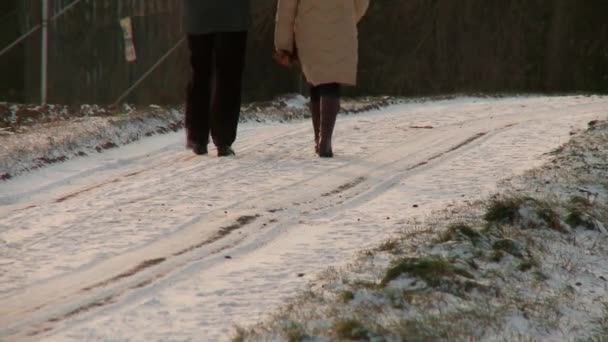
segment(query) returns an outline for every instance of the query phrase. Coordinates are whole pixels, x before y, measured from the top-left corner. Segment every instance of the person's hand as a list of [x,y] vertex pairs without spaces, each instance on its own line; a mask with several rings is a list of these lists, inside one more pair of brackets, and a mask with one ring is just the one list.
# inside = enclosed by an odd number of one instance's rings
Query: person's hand
[[292,65],[293,58],[292,54],[288,51],[284,50],[277,50],[279,51],[275,51],[274,58],[277,63],[283,66],[284,66],[288,67]]

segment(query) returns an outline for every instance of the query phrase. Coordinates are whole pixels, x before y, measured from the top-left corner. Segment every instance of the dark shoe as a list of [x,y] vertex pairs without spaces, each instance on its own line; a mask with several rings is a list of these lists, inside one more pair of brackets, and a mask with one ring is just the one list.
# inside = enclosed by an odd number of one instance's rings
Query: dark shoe
[[192,150],[193,152],[198,155],[206,155],[208,154],[208,150],[206,145],[197,145],[192,148]]
[[320,127],[321,107],[320,101],[313,101],[311,100],[309,105],[311,113],[313,127],[315,146],[315,154],[319,154]]
[[222,157],[235,156],[235,153],[233,149],[229,146],[218,146],[217,149],[217,153],[218,157]]
[[319,157],[324,158],[333,158],[334,154],[333,155],[333,151],[329,150],[330,151],[326,151],[320,152],[318,153]]
[[188,141],[186,145],[187,148],[192,150],[196,155],[204,155],[208,154],[207,144],[202,144],[191,141]]
[[328,96],[322,97],[321,104],[320,136],[319,143],[319,156],[323,158],[333,158],[332,143],[332,138],[336,120],[340,107],[340,101],[339,97]]

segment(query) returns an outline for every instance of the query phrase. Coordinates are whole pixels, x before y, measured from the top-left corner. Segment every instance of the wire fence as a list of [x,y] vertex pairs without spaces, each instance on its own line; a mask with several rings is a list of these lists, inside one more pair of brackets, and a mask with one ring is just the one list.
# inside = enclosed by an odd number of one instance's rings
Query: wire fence
[[[185,86],[190,75],[189,54],[182,29],[183,0],[2,0],[14,3],[14,8],[1,18],[0,26],[0,73],[7,76],[0,83],[0,102],[7,101],[38,103],[48,99],[48,103],[79,104],[87,103],[116,104],[121,102],[138,103],[178,104],[183,102]],[[263,100],[282,93],[298,91],[300,78],[292,72],[278,68],[271,59],[275,2],[271,1],[254,1],[252,15],[254,22],[250,35],[244,86],[244,100]],[[45,31],[44,3],[48,4],[48,25]]]
[[3,77],[3,81],[0,81],[0,99],[5,98],[12,99],[17,97],[18,89],[22,89],[22,74],[15,72],[14,65],[24,58],[20,50],[4,47],[16,40],[20,33],[17,8],[5,8],[0,17],[0,48],[2,52],[0,55],[0,73]]
[[[357,87],[347,89],[348,95],[428,95],[469,92],[608,92],[608,25],[605,19],[608,1],[590,0],[585,2],[532,0],[504,1],[464,0],[460,2],[412,0],[408,1],[374,1],[360,27],[359,78]],[[37,102],[41,100],[43,78],[43,33],[42,2],[49,3],[47,84],[48,102],[110,104],[118,102],[172,104],[182,103],[185,88],[190,72],[188,51],[181,26],[183,0],[1,0],[0,5],[0,88],[0,101]],[[252,0],[253,11],[244,81],[244,101],[263,100],[279,94],[302,91],[297,73],[277,67],[272,60],[274,19],[277,0]],[[131,34],[125,33],[125,27],[131,27]]]
[[[44,89],[48,89],[48,101],[58,103],[116,103],[122,101],[143,102],[142,98],[154,99],[162,103],[181,102],[181,91],[174,90],[183,88],[188,70],[183,34],[180,23],[182,7],[182,0],[45,0],[39,1],[20,2],[19,7],[4,17],[0,25],[11,28],[13,39],[6,33],[1,41],[0,60],[7,72],[11,73],[10,82],[5,82],[2,97],[18,101],[37,102],[45,100]],[[121,23],[126,17],[129,23],[129,33]],[[48,18],[44,14],[45,1],[48,5]]]

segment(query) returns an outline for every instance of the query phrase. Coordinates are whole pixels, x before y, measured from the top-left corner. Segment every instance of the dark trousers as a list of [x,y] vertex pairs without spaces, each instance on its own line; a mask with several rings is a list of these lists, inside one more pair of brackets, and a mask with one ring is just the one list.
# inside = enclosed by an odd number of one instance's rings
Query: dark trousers
[[188,141],[204,145],[208,144],[210,132],[215,146],[231,146],[236,138],[241,104],[242,76],[244,68],[247,39],[247,32],[227,32],[198,35],[189,35],[188,40],[191,56],[192,77],[187,88],[185,123]]

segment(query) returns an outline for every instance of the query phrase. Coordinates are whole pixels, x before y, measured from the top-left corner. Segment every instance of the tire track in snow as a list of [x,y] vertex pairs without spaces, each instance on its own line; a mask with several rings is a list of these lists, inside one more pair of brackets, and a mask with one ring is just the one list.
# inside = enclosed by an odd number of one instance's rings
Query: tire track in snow
[[[138,290],[153,283],[154,281],[163,278],[167,273],[157,273],[133,286],[119,292],[115,292],[102,298],[87,302],[65,313],[61,313],[49,318],[44,322],[40,323],[34,323],[33,326],[28,328],[27,337],[33,337],[53,330],[53,324],[57,324],[68,319],[75,317],[117,302],[119,298],[127,294],[129,291]],[[80,292],[89,292],[97,288],[106,287],[112,284],[133,276],[147,269],[165,262],[168,258],[163,257],[154,259],[146,260],[128,271],[96,284],[83,288]],[[191,252],[203,246],[208,245],[230,234],[257,219],[259,215],[253,216],[243,216],[238,218],[235,224],[225,227],[220,228],[217,235],[205,241],[172,254],[174,257]],[[224,249],[219,249],[214,254],[221,252]],[[44,307],[37,307],[37,311]]]
[[[104,191],[103,186],[113,185],[125,181],[125,178],[141,174],[152,169],[142,170],[131,172],[121,176],[71,193],[54,200],[55,203],[60,203],[70,199],[76,199],[77,195],[82,195],[88,192],[97,191]],[[248,150],[253,150],[263,146],[274,139],[277,134],[290,139],[293,136],[300,136],[304,132],[310,130],[307,128],[292,128],[285,130],[282,126],[280,132],[270,136],[267,136],[263,139],[257,139],[255,135],[256,143],[249,145],[242,149],[244,155]],[[262,159],[253,164],[242,165],[224,170],[225,173],[230,173],[254,167],[267,163],[269,159]],[[45,241],[47,237],[43,237],[22,245],[19,248],[30,248]],[[177,161],[184,161],[201,160],[201,158],[196,156],[191,156],[189,152],[183,152],[188,154],[188,156],[178,156]],[[51,232],[53,238],[59,238],[71,232],[65,230],[58,232]],[[174,158],[157,165],[162,166],[176,165]],[[40,205],[31,205],[30,206],[17,210],[19,211],[36,208]],[[100,208],[100,210],[110,211],[110,208]],[[130,201],[126,203],[132,204],[136,201]],[[157,173],[163,170],[155,169]],[[227,208],[221,208],[217,210],[226,209]],[[2,231],[0,225],[0,232]],[[136,182],[138,180],[132,180]]]
[[[338,186],[332,191],[320,194],[319,198],[329,198],[334,202],[321,208],[315,207],[317,204],[314,200],[300,203],[296,202],[294,206],[306,205],[310,210],[301,213],[309,216],[311,212],[318,214],[322,211],[333,210],[338,206],[357,199],[361,192],[355,190],[368,179],[364,177],[358,177],[352,181]],[[153,274],[146,279],[133,286],[120,289],[109,297],[105,297],[90,304],[86,304],[81,308],[74,309],[65,314],[47,319],[43,328],[37,328],[33,331],[45,330],[44,332],[50,331],[47,324],[56,323],[73,317],[78,313],[84,314],[107,305],[116,303],[116,298],[123,296],[130,290],[139,289],[152,284],[155,280],[162,279],[165,275]],[[218,235],[172,254],[172,256],[179,256],[183,254],[192,252],[201,247],[216,241],[258,218],[260,214],[253,216],[243,216],[237,219],[237,223],[224,228],[220,228]],[[152,267],[166,261],[168,257],[164,257],[145,261],[133,269],[107,280],[82,289],[86,293],[98,287],[105,287],[137,273],[147,268]],[[435,154],[423,163],[419,163],[407,169],[408,172],[448,154],[454,152],[486,135],[487,132],[477,133],[454,146],[447,145],[446,149]],[[277,212],[286,214],[276,216],[269,222],[280,228],[291,222],[290,214],[281,210],[267,209],[268,212]],[[400,159],[385,164],[378,168],[380,171],[376,178],[382,178],[392,172],[394,165],[404,161]],[[375,186],[376,190],[370,192],[377,197],[381,192],[376,189],[381,188],[383,184]],[[271,230],[269,234],[264,234],[267,238],[271,239],[276,235],[276,231]],[[355,192],[350,196],[342,198],[341,194],[347,192]],[[258,236],[254,245],[265,244]],[[394,180],[390,179],[382,183],[393,184]],[[369,201],[369,196],[365,199]]]
[[[127,173],[116,176],[92,186],[88,185],[80,189],[69,192],[56,199],[47,200],[37,204],[31,204],[21,208],[15,208],[11,210],[14,212],[21,211],[38,207],[48,204],[50,202],[62,202],[68,199],[72,199],[81,194],[94,190],[100,189],[109,184],[117,183],[153,170],[157,171],[161,168],[187,162],[197,161],[204,157],[197,156],[183,150],[178,152],[170,151],[171,155],[169,160],[158,163],[154,163],[148,164],[146,169],[142,169],[135,171],[128,171]],[[275,141],[278,135],[285,139],[301,135],[308,128],[296,128],[270,136],[267,136],[262,139],[251,144],[248,142],[256,137],[248,137],[239,143],[245,146],[237,152],[244,154],[267,144],[271,141]],[[33,190],[18,196],[8,196],[4,198],[0,198],[0,203],[8,199],[17,200],[32,193],[50,189],[64,184],[65,180],[54,184],[48,185],[42,188]],[[95,174],[100,171],[105,171],[117,168],[121,165],[110,165],[101,167],[70,177],[69,181],[73,181],[81,177],[89,176],[89,173]],[[130,164],[134,162],[146,162],[151,159],[154,161],[155,157],[144,155],[122,160],[122,164]],[[244,167],[241,166],[230,169],[226,169],[225,172],[233,172]],[[262,160],[257,164],[253,165],[254,167],[269,160]],[[189,171],[189,169],[183,169],[184,173]],[[214,150],[210,149],[210,157]],[[187,152],[186,156],[182,155]]]

